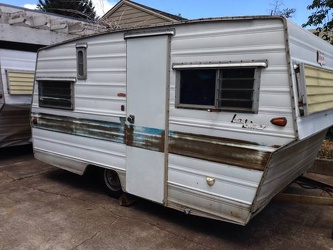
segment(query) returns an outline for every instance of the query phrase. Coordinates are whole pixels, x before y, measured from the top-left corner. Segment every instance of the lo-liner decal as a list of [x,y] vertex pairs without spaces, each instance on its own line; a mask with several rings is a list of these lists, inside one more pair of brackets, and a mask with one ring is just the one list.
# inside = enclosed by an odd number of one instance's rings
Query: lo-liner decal
[[237,117],[236,113],[232,118],[231,123],[241,124],[242,126],[242,128],[253,129],[258,130],[262,130],[267,126],[254,123],[254,122],[247,119]]

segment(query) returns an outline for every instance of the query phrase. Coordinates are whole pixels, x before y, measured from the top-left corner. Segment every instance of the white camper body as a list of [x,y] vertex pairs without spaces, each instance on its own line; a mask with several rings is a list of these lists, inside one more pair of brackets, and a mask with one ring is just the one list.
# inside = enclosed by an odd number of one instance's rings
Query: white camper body
[[70,41],[40,50],[38,54],[31,117],[35,158],[78,174],[83,174],[88,167],[98,167],[107,169],[119,176],[122,190],[184,212],[244,225],[270,201],[272,197],[312,165],[328,128],[333,124],[333,50],[331,45],[287,20],[279,17],[240,17],[204,20],[197,20],[152,28],[112,32]]

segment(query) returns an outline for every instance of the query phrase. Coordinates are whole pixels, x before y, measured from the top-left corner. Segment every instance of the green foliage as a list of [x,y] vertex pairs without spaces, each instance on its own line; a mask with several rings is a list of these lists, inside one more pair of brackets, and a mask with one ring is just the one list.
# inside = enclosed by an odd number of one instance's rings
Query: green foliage
[[333,10],[332,12],[333,4],[333,0],[313,0],[313,2],[311,5],[307,6],[307,9],[311,10],[315,10],[314,11],[308,18],[308,19],[307,23],[303,24],[303,27],[312,26],[316,26],[316,30],[315,34],[332,43],[333,45],[332,29],[333,31]]
[[91,0],[38,0],[39,4],[37,6],[38,9],[44,12],[47,12],[59,14],[72,17],[86,19],[91,20],[95,20],[96,18],[96,13],[94,9],[94,7]]
[[287,18],[289,18],[293,17],[296,11],[296,9],[292,8],[284,8],[286,9],[282,9],[281,13],[279,14]]
[[333,127],[331,127],[328,131],[326,135],[326,138],[324,139],[331,141],[333,141]]

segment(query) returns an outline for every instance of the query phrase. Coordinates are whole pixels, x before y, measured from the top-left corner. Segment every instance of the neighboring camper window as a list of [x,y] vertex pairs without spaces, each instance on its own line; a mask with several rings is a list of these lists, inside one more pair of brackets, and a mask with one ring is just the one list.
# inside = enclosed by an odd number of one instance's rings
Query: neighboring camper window
[[86,80],[87,78],[87,44],[85,43],[81,44],[77,44],[76,47],[77,66],[77,78],[80,80]]
[[44,107],[64,109],[74,109],[73,96],[73,85],[74,87],[73,81],[49,81],[45,80],[47,81],[38,81],[39,101],[39,105],[40,107]]
[[9,94],[14,95],[30,95],[32,94],[34,78],[34,72],[32,71],[24,71],[10,70],[6,70],[7,80],[8,84],[8,88]]
[[176,106],[180,108],[215,109],[229,111],[252,112],[257,112],[258,106],[258,93],[260,73],[260,67],[227,67],[229,68],[207,69],[194,68],[188,69],[184,68],[177,71],[177,87]]

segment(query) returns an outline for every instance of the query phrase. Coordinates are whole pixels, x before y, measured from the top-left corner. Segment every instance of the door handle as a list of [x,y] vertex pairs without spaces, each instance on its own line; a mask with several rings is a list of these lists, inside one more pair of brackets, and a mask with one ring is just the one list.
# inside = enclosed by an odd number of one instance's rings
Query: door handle
[[135,120],[135,116],[134,115],[130,115],[127,117],[127,121],[132,124],[134,124]]

